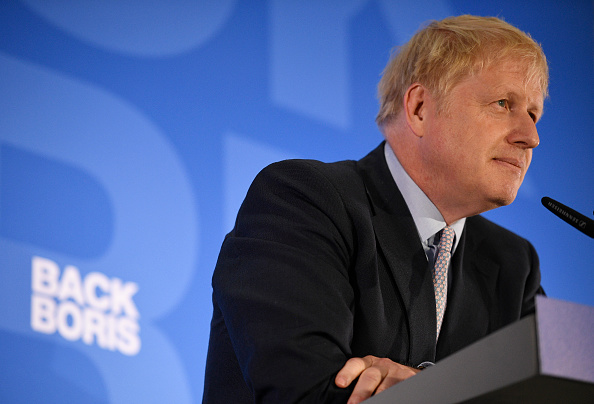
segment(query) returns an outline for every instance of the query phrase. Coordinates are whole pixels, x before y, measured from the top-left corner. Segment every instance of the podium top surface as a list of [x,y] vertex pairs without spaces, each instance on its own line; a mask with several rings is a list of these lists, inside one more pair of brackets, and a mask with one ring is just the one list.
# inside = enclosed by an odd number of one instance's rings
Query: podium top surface
[[587,306],[538,296],[536,304],[536,313],[504,328],[452,355],[420,373],[367,400],[370,404],[407,403],[522,403],[530,402],[547,403],[594,403],[594,307]]

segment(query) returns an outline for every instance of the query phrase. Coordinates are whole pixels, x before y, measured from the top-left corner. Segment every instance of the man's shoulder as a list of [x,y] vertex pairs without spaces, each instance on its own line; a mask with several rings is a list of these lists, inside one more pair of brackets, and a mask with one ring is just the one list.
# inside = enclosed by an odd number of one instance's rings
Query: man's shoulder
[[523,247],[532,246],[528,240],[512,231],[488,219],[481,215],[477,215],[467,218],[466,222],[466,226],[469,236],[478,238],[491,244],[504,244],[510,246],[521,246]]
[[[366,167],[362,167],[361,160],[344,160],[332,162],[323,162],[318,160],[308,159],[290,159],[276,162],[269,165],[262,170],[255,179],[260,180],[279,180],[283,182],[308,185],[314,185],[331,186],[339,190],[344,190],[365,189],[365,175],[362,175],[362,171],[370,171]],[[377,173],[371,172],[370,175],[374,175]]]
[[356,160],[344,160],[332,162],[324,162],[319,160],[311,159],[288,159],[272,163],[265,168],[266,170],[271,169],[285,169],[295,167],[307,167],[324,171],[327,170],[345,170],[351,169],[356,164]]
[[[310,183],[318,181],[326,181],[340,188],[345,188],[349,189],[365,187],[366,178],[386,175],[382,171],[382,165],[386,165],[383,155],[383,143],[360,160],[344,160],[332,162],[323,162],[318,160],[308,159],[295,159],[285,160],[273,163],[266,167],[260,172],[259,177],[270,178],[282,178],[293,181]],[[386,167],[383,171],[387,171]]]
[[279,195],[284,194],[288,197],[304,198],[316,204],[332,203],[350,204],[356,200],[362,199],[365,194],[365,184],[358,170],[356,161],[349,160],[327,163],[315,160],[295,159],[291,160],[285,160],[273,163],[263,169],[257,176],[251,186],[251,191],[273,193]]
[[357,162],[353,160],[345,160],[329,163],[311,159],[290,159],[276,162],[269,165],[261,171],[265,174],[279,174],[283,173],[299,175],[301,173],[306,173],[309,175],[317,175],[334,180],[352,176],[357,174]]

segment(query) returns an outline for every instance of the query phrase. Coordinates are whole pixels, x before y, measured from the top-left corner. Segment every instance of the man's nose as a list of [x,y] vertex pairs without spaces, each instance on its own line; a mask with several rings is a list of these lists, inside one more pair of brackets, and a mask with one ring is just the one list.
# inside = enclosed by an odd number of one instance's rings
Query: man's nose
[[516,117],[516,121],[514,127],[507,140],[512,144],[525,149],[532,149],[538,146],[540,141],[535,122],[530,114],[526,113]]

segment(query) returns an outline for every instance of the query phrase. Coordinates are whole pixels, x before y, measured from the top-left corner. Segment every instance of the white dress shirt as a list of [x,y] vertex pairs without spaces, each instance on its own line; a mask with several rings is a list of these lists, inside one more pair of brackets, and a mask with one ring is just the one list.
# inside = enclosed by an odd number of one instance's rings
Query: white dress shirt
[[[411,178],[401,165],[388,143],[386,141],[384,151],[388,167],[411,213],[413,219],[421,242],[424,248],[431,267],[432,269],[435,258],[434,236],[447,225],[442,215],[436,207],[427,196]],[[457,248],[465,223],[465,217],[450,225],[454,230],[456,235],[452,251],[452,255]]]

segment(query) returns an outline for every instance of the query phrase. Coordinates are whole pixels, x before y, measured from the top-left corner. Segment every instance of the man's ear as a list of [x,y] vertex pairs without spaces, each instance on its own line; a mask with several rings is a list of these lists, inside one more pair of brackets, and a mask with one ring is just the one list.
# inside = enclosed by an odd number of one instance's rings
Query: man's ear
[[416,136],[420,137],[424,136],[427,110],[427,103],[429,94],[427,89],[421,83],[414,83],[406,90],[404,97],[404,110],[408,126],[409,126]]

